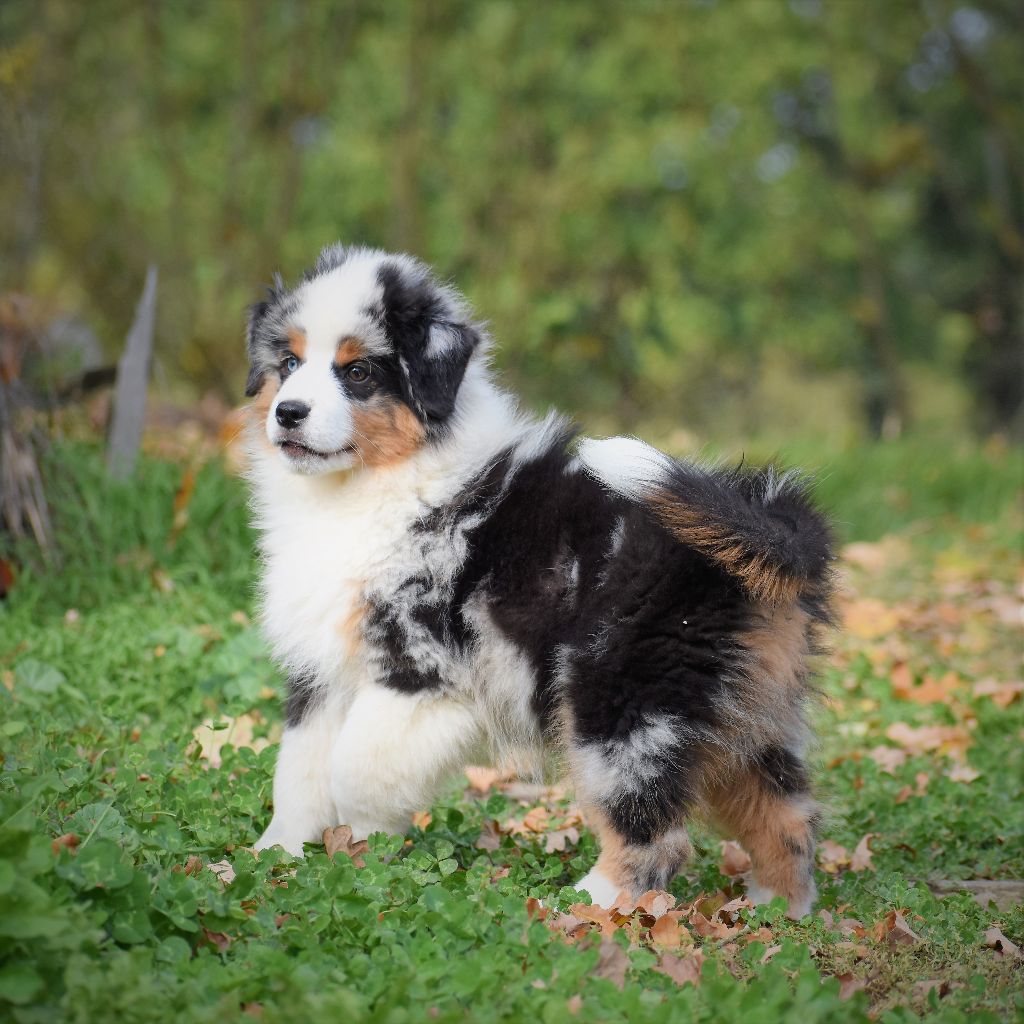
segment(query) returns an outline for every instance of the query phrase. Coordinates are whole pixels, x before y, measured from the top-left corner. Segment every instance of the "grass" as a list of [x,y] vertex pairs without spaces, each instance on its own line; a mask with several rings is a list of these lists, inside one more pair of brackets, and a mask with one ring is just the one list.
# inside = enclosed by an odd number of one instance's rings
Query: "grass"
[[[549,854],[543,831],[501,835],[494,850],[476,845],[488,821],[520,821],[538,803],[557,816],[572,813],[561,795],[499,788],[477,797],[458,784],[404,840],[375,836],[363,866],[315,846],[297,869],[283,854],[246,852],[269,818],[270,785],[280,718],[277,677],[251,624],[253,557],[242,486],[212,462],[197,469],[148,460],[133,487],[110,485],[95,450],[61,446],[46,467],[59,531],[60,570],[22,569],[0,616],[0,1018],[20,1021],[295,1020],[326,1013],[357,1021],[467,1020],[760,1021],[996,1021],[1024,1017],[1019,962],[985,945],[985,932],[995,925],[1014,942],[1024,942],[1024,910],[979,906],[967,892],[936,898],[928,882],[1024,878],[1022,700],[977,682],[1019,679],[1019,635],[1007,615],[1019,561],[1020,525],[1014,502],[1022,468],[1019,454],[909,443],[841,452],[797,451],[800,460],[825,469],[822,492],[856,546],[843,594],[848,629],[823,673],[821,785],[831,811],[826,838],[850,851],[869,833],[873,867],[856,871],[822,858],[820,906],[831,914],[787,923],[778,906],[740,911],[735,940],[685,935],[676,950],[653,945],[642,914],[623,919],[603,946],[588,926],[572,941],[526,908],[531,895],[565,909],[574,898],[562,888],[589,868],[596,849],[587,831]],[[672,886],[681,903],[739,895],[743,888],[722,872],[718,840],[697,829],[695,860]],[[251,745],[223,745],[218,765],[201,755],[192,732],[202,721],[222,718]],[[692,956],[695,942],[706,956],[699,985],[678,985],[661,971],[667,956]],[[896,945],[883,922],[900,910],[918,941]],[[624,984],[617,985],[609,941],[625,956]],[[207,866],[225,860],[236,874],[227,886]],[[894,751],[885,771],[877,748]]]

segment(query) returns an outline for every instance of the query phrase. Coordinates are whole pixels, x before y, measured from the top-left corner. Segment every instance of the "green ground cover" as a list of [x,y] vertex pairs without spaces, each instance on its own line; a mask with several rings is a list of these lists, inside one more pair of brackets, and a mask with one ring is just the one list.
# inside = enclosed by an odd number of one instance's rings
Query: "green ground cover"
[[[23,568],[0,613],[0,1017],[24,1021],[299,1020],[326,1013],[342,1020],[781,1021],[1009,1020],[1023,1017],[1022,966],[1010,943],[1024,944],[1020,880],[1024,880],[1024,706],[1020,685],[1018,453],[907,443],[837,452],[801,448],[788,453],[821,470],[820,494],[842,521],[848,556],[841,602],[846,629],[822,672],[820,787],[830,810],[818,876],[823,914],[788,923],[777,908],[718,910],[743,891],[716,837],[696,829],[697,858],[673,884],[674,912],[662,905],[590,921],[563,887],[590,867],[596,848],[562,790],[477,778],[479,793],[461,782],[403,839],[376,837],[361,858],[313,847],[297,868],[283,853],[246,851],[268,820],[281,684],[251,623],[254,561],[242,486],[212,461],[201,466],[190,486],[184,465],[150,460],[132,487],[109,484],[91,447],[61,446],[46,466],[58,530],[60,569]],[[961,882],[1000,881],[1005,909],[979,903]],[[193,732],[206,720],[224,726],[199,744]],[[544,897],[547,913],[526,903]]]

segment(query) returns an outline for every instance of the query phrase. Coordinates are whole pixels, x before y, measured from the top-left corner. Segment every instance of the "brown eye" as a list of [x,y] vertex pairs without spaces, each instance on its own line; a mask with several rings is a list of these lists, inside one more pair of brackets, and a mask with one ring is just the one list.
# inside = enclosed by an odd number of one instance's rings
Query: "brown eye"
[[367,380],[370,375],[370,369],[368,365],[364,363],[354,363],[348,369],[346,373],[348,379],[355,383],[361,383]]

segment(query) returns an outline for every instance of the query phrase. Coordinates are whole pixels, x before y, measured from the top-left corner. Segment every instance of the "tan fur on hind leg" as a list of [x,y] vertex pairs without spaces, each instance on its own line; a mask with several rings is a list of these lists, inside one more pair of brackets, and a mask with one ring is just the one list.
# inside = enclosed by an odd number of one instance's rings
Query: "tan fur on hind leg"
[[781,795],[772,793],[752,771],[736,770],[732,778],[708,791],[707,800],[713,821],[727,834],[735,836],[750,856],[753,866],[753,878],[747,892],[754,903],[767,903],[775,896],[783,896],[788,902],[788,916],[797,920],[811,911],[816,895],[814,876],[815,831],[820,814],[819,806],[808,793]]

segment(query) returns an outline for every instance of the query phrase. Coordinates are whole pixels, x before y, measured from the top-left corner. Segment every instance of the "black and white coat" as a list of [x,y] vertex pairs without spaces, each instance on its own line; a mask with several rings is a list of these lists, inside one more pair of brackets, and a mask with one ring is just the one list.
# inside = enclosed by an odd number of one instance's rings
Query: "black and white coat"
[[792,915],[805,914],[813,902],[813,856],[818,815],[805,765],[807,678],[817,627],[828,620],[830,541],[799,480],[772,471],[713,471],[676,461],[635,439],[578,440],[566,419],[527,417],[495,383],[486,360],[486,338],[459,297],[410,257],[335,246],[294,290],[276,289],[250,313],[251,479],[262,550],[262,623],[276,658],[290,677],[286,724],[274,784],[274,815],[257,848],[278,844],[297,856],[330,825],[349,823],[357,838],[378,830],[399,834],[465,764],[488,760],[531,773],[553,758],[565,766],[602,851],[596,867],[578,884],[598,902],[667,885],[689,853],[686,819],[699,813],[741,840],[754,860],[753,897],[786,896]]

